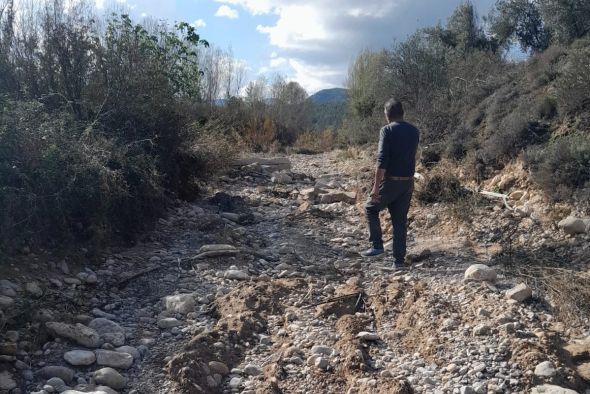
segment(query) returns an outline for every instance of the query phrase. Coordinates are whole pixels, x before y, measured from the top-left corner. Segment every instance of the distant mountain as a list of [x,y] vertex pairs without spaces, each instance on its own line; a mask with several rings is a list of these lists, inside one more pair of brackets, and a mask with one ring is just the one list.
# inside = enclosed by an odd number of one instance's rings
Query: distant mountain
[[314,94],[310,96],[310,100],[315,104],[334,103],[339,103],[347,101],[347,89],[341,88],[333,88],[331,89],[327,89],[321,90]]

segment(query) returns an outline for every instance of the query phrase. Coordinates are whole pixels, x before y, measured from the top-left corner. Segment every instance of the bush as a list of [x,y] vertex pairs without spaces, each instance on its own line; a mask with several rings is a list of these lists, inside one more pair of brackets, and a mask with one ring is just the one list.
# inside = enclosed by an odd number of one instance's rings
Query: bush
[[417,200],[422,203],[427,204],[443,202],[446,203],[453,203],[464,197],[468,193],[461,185],[460,181],[453,175],[444,171],[439,169],[440,170],[433,170],[433,173],[428,176],[426,183],[419,188],[416,193]]
[[71,114],[60,112],[48,112],[37,102],[8,103],[0,115],[0,202],[2,209],[0,213],[0,250],[12,251],[21,246],[68,240],[101,243],[113,236],[123,240],[129,240],[162,212],[167,201],[162,186],[162,178],[153,159],[136,146],[120,146],[112,139],[105,137],[74,120]]
[[586,187],[590,181],[590,136],[586,133],[577,133],[557,139],[544,147],[535,147],[528,149],[525,155],[525,161],[531,170],[533,180],[538,184],[550,195],[557,199],[567,199],[572,196],[573,189]]
[[326,129],[322,132],[310,131],[304,133],[299,136],[294,146],[297,153],[317,153],[331,151],[335,146],[335,132],[331,129]]
[[590,106],[590,60],[590,48],[577,51],[570,51],[568,59],[556,84],[557,98],[559,106],[563,113],[567,114],[584,111]]

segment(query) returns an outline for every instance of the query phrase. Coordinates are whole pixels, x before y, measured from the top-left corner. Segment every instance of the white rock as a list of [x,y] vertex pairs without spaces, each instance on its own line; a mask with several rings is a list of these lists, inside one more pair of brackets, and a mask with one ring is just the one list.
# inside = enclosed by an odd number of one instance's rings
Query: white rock
[[74,350],[64,353],[64,359],[70,364],[76,366],[87,366],[92,364],[96,361],[96,357],[94,352],[85,350]]
[[80,345],[91,348],[97,348],[100,344],[100,335],[93,329],[78,323],[74,325],[56,322],[47,322],[46,326],[50,334],[56,337],[62,337],[71,340]]
[[522,283],[512,288],[506,292],[506,297],[515,301],[522,302],[528,299],[532,296],[532,290],[526,283]]
[[[198,252],[194,259],[200,259],[207,258],[224,256],[237,254],[239,251],[236,247],[226,244],[209,244],[201,247]],[[233,216],[221,215],[233,221],[239,221],[239,215],[231,213],[226,213],[232,215],[236,215],[235,217]]]
[[567,388],[560,387],[555,385],[550,385],[547,384],[538,386],[532,388],[531,393],[532,394],[578,394],[578,392]]
[[286,173],[282,172],[275,172],[271,174],[271,182],[276,183],[283,184],[287,184],[292,182],[292,177]]
[[361,339],[359,340],[370,341],[377,341],[380,339],[378,335],[375,333],[363,331],[357,334],[357,338]]
[[114,389],[117,390],[124,388],[126,385],[126,378],[112,368],[108,367],[96,371],[93,373],[93,377],[96,382]]
[[166,329],[180,326],[184,323],[183,322],[175,318],[163,318],[158,321],[158,327],[162,329]]
[[0,372],[0,390],[11,390],[17,387],[17,384],[12,375],[9,371],[4,371]]
[[6,308],[11,307],[14,303],[14,299],[10,297],[2,295],[0,295],[0,308]]
[[326,358],[322,357],[317,357],[314,364],[315,364],[316,367],[320,369],[325,370],[328,368],[329,364],[328,360]]
[[128,369],[133,363],[133,356],[128,353],[99,349],[101,350],[95,350],[96,357],[96,361],[98,365],[116,368],[124,369]]
[[567,234],[572,235],[584,233],[587,231],[587,227],[585,221],[582,219],[570,216],[558,222],[558,227],[562,229]]
[[40,286],[38,282],[28,282],[30,283],[26,283],[25,288],[26,292],[37,298],[43,296],[43,291]]
[[250,276],[246,273],[240,270],[234,270],[230,269],[230,270],[225,271],[224,276],[225,279],[238,280],[248,280]]
[[120,346],[122,347],[117,347],[115,350],[118,352],[128,353],[129,354],[137,361],[141,360],[141,355],[138,349],[134,347],[130,346]]
[[235,389],[239,389],[242,385],[242,378],[238,377],[234,377],[230,380],[229,384],[230,388]]
[[539,364],[535,367],[534,374],[537,376],[543,377],[550,378],[555,376],[557,372],[554,365],[551,361],[544,361]]
[[101,338],[105,342],[110,343],[115,346],[120,346],[124,345],[125,341],[125,330],[117,323],[112,321],[105,318],[95,318],[87,325],[91,328],[98,332]]
[[465,280],[480,281],[495,282],[497,278],[497,274],[495,270],[483,264],[474,264],[469,267],[465,272],[465,277],[464,275]]
[[334,349],[328,346],[318,345],[316,345],[312,347],[311,352],[313,355],[323,355],[330,356],[334,353]]
[[164,303],[165,307],[168,311],[177,313],[186,314],[194,311],[196,306],[196,302],[192,294],[178,294],[164,297]]
[[251,364],[249,364],[245,366],[243,370],[245,374],[252,376],[256,376],[262,374],[262,370],[258,366]]

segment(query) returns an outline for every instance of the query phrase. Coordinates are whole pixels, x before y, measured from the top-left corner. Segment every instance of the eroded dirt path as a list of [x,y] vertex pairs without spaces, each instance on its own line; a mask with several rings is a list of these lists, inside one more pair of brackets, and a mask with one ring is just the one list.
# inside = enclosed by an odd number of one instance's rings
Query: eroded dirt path
[[[496,245],[477,243],[458,233],[419,232],[419,228],[436,226],[436,218],[414,211],[410,233],[411,271],[401,274],[390,271],[391,256],[366,261],[358,257],[358,250],[366,246],[360,187],[366,182],[361,160],[343,160],[331,155],[294,156],[290,178],[274,184],[269,175],[256,166],[234,172],[211,187],[211,197],[195,204],[180,204],[141,245],[106,258],[106,263],[96,273],[97,283],[81,282],[57,291],[47,284],[48,298],[38,306],[49,314],[21,332],[23,338],[34,334],[43,350],[3,360],[11,377],[22,387],[21,392],[63,391],[70,386],[81,392],[165,393],[528,393],[534,385],[553,384],[584,392],[586,384],[575,369],[587,364],[590,342],[582,342],[566,356],[561,349],[567,339],[564,330],[538,299],[526,303],[508,302],[503,292],[515,284],[498,268],[498,283],[463,282],[465,269],[475,263],[489,263]],[[133,362],[128,365],[109,353],[86,366],[64,361],[65,352],[85,348],[74,338],[43,328],[47,320],[96,326],[96,317],[111,321],[110,331],[125,333],[120,344],[108,339],[109,329],[99,331],[101,349],[131,355]],[[76,304],[68,314],[54,303],[74,300]],[[49,385],[47,379],[58,376],[65,381],[61,388]],[[356,201],[342,192],[359,193]],[[66,370],[46,369],[56,365]],[[115,371],[103,371],[109,365]]]

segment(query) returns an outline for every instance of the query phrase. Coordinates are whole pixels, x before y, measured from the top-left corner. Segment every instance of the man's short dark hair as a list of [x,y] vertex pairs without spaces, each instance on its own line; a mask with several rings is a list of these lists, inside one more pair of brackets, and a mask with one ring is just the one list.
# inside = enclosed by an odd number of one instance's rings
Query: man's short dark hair
[[401,101],[398,100],[394,98],[390,98],[385,104],[384,107],[385,113],[389,119],[403,118],[404,114],[404,110]]

